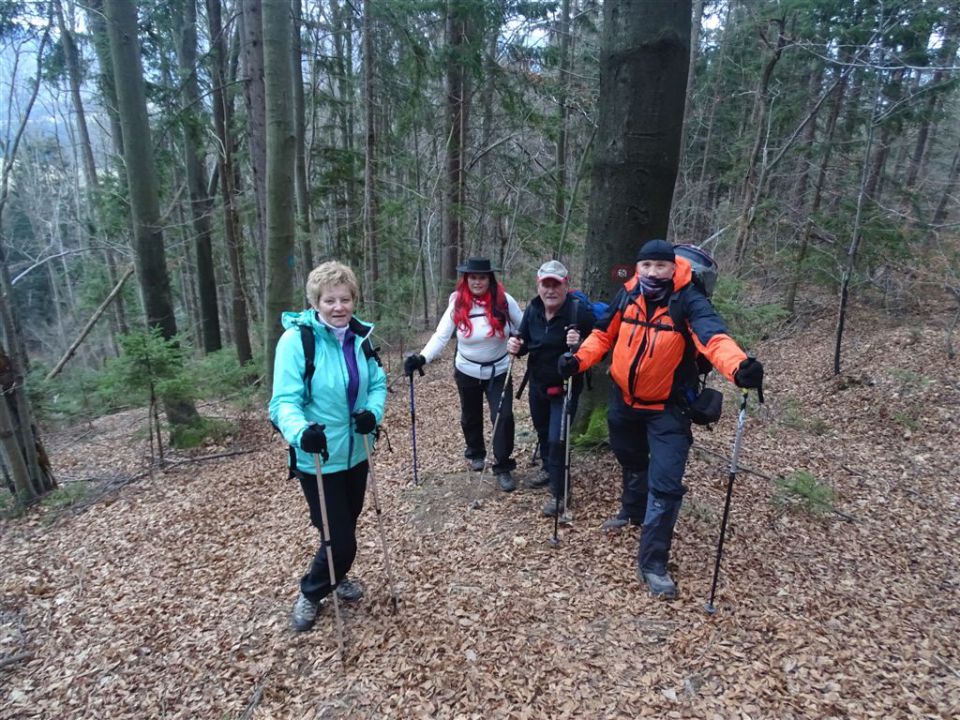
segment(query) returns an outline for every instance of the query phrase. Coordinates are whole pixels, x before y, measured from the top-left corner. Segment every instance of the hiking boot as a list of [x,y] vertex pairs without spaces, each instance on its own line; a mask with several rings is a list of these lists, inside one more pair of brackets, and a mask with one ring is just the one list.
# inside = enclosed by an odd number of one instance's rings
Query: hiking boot
[[296,601],[291,616],[291,624],[295,632],[303,632],[311,629],[315,622],[320,605],[319,601],[315,602],[310,600],[301,592]]
[[548,470],[541,468],[534,477],[527,480],[526,483],[526,487],[534,489],[546,486],[550,480]]
[[677,596],[677,586],[667,571],[661,574],[645,571],[638,569],[637,574],[640,581],[646,584],[652,596],[656,598],[660,598],[668,600],[674,600]]
[[485,466],[485,458],[471,458],[468,459],[470,466],[470,471],[480,472],[484,470]]
[[604,521],[601,526],[601,529],[608,531],[619,531],[629,523],[636,526],[642,525],[642,521],[638,521],[629,517],[628,513],[622,508],[621,508],[617,515]]
[[351,603],[359,601],[363,597],[364,593],[363,589],[360,584],[353,582],[346,576],[337,584],[336,591],[338,598],[346,603]]
[[561,515],[572,506],[572,502],[570,498],[568,498],[565,506],[560,498],[552,497],[542,506],[542,515],[553,518],[558,511],[558,503]]
[[505,492],[511,492],[515,490],[517,486],[515,481],[510,471],[502,471],[504,472],[497,473],[496,476],[500,489]]

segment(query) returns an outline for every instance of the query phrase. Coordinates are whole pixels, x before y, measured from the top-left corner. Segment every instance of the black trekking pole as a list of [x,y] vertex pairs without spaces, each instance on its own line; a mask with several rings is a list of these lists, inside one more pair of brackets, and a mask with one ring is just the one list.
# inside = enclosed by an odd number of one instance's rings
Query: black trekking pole
[[[412,372],[409,377],[410,410],[411,420],[412,447],[413,457],[413,472],[415,485],[419,486],[418,467],[416,436],[416,420],[414,392],[414,378]],[[425,374],[421,366],[418,370],[421,377]]]
[[344,647],[344,634],[343,621],[340,610],[336,588],[337,584],[336,573],[332,551],[329,523],[322,478],[321,459],[319,454],[314,454],[314,462],[322,522],[321,533],[321,543],[325,547],[327,560],[330,584],[333,589],[332,594],[338,634],[338,651],[341,664],[345,662]]
[[368,435],[363,434],[363,441],[368,461],[368,468],[370,483],[377,520],[378,529],[384,556],[384,567],[387,575],[390,591],[392,607],[394,614],[398,609],[398,596],[389,557],[386,538],[383,526],[382,513],[374,470]]
[[714,571],[709,600],[705,605],[705,611],[709,614],[714,614],[716,610],[714,605],[715,593],[717,585],[724,541],[734,483],[737,471],[738,459],[746,417],[748,392],[745,388],[742,393],[738,422],[733,448],[728,478],[728,482],[715,563]]
[[[561,436],[565,444],[564,484],[562,500],[564,508],[564,516],[566,520],[567,501],[569,490],[570,451],[569,440],[570,421],[569,414],[569,405],[572,393],[573,385],[572,379],[566,379],[561,422]],[[560,522],[560,512],[561,498],[555,498],[554,526],[553,535],[548,542],[552,546],[556,548],[559,544],[558,530]]]
[[477,494],[470,506],[471,509],[479,509],[482,505],[480,498],[485,473],[488,466],[492,468],[492,464],[489,459],[493,452],[497,429],[501,415],[502,407],[505,395],[512,390],[512,369],[515,357],[514,355],[510,355],[503,387],[497,407],[497,411],[492,428],[490,444],[490,451],[484,459],[484,467],[479,475],[477,485]]

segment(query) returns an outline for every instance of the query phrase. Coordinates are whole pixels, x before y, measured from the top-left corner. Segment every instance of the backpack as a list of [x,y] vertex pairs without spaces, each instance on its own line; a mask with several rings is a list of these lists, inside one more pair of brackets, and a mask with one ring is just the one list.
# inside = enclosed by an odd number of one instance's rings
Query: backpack
[[[713,369],[712,362],[695,347],[688,326],[679,306],[682,293],[671,296],[668,302],[668,312],[674,325],[681,333],[685,340],[685,349],[680,372],[688,378],[696,378],[694,387],[684,386],[680,403],[685,406],[686,413],[695,424],[708,426],[719,420],[722,412],[722,392],[706,387],[709,374]],[[674,245],[674,253],[690,261],[692,271],[692,283],[707,299],[711,299],[718,277],[718,266],[711,256],[696,245],[688,244]]]
[[[584,303],[593,315],[595,320],[603,316],[609,310],[609,304],[604,302],[590,300],[586,294],[581,290],[574,290],[569,292],[569,295],[573,297],[576,301]],[[576,310],[576,303],[572,314],[574,319],[571,324],[575,323],[577,315]]]
[[[707,299],[711,299],[718,277],[718,266],[711,256],[696,245],[688,244],[674,245],[675,253],[689,261],[692,269],[692,283]],[[696,364],[697,375],[701,377],[700,385],[701,389],[705,384],[707,375],[712,371],[713,367],[709,360],[697,350],[690,335],[689,330],[680,310],[679,303],[681,295],[673,294],[668,303],[668,312],[674,325],[685,338],[686,346],[684,362],[692,362]]]
[[[300,325],[299,327],[304,356],[304,367],[303,378],[306,402],[312,400],[312,378],[315,373],[316,367],[315,363],[316,351],[315,338],[313,328],[308,325]],[[375,359],[378,365],[383,366],[379,353],[379,348],[374,348],[368,336],[362,341],[361,347],[367,360],[371,358]],[[296,476],[296,449],[291,443],[288,447],[289,473],[288,480]],[[279,434],[280,429],[271,421],[271,424]]]

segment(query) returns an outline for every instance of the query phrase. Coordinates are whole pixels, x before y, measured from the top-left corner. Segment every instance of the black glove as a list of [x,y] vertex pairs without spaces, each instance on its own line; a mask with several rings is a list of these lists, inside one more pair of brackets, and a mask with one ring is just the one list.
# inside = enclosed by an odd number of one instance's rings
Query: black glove
[[323,462],[327,462],[329,457],[325,432],[325,426],[318,424],[311,424],[302,434],[300,440],[300,448],[307,453],[321,455]]
[[426,359],[421,354],[411,353],[404,360],[404,375],[412,377],[413,373],[419,370],[421,375],[423,375],[422,367],[426,364]]
[[364,409],[356,411],[352,414],[354,421],[356,432],[364,435],[372,433],[376,430],[377,424],[375,415],[369,410]]
[[764,372],[762,364],[754,358],[748,357],[742,361],[734,375],[734,381],[737,386],[746,389],[758,389],[762,387],[763,378]]
[[563,379],[569,378],[579,373],[579,362],[575,356],[570,352],[566,352],[560,356],[557,367],[559,373]]

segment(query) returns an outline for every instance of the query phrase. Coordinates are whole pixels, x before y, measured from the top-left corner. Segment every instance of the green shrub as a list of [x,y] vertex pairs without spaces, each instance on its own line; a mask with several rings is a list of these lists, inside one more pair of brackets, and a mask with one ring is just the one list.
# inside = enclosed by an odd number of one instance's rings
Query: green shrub
[[235,432],[236,426],[232,423],[221,419],[200,417],[199,421],[188,426],[171,426],[171,444],[175,447],[181,449],[189,449],[198,447],[204,444],[205,440],[210,439],[216,442]]
[[50,369],[35,363],[28,374],[26,381],[26,388],[35,414],[43,422],[52,423],[73,421],[79,418],[100,414],[101,410],[99,405],[94,399],[98,384],[98,373],[91,370],[77,369],[64,372],[49,381],[45,378]]
[[593,448],[598,447],[608,442],[607,409],[605,405],[599,405],[593,409],[589,417],[586,428],[584,432],[574,437],[572,442],[573,446],[580,448]]
[[798,470],[785,477],[781,476],[776,479],[777,489],[774,496],[774,503],[781,507],[796,507],[809,514],[819,516],[827,514],[834,510],[835,495],[833,489],[820,481],[808,471]]
[[789,315],[779,302],[754,305],[747,305],[742,302],[743,283],[735,278],[728,276],[720,276],[712,301],[719,314],[725,319],[733,336],[745,347],[750,347],[769,336],[770,330],[786,319]]
[[255,391],[252,381],[257,377],[257,367],[252,360],[241,366],[235,351],[231,348],[217,351],[200,358],[189,361],[184,372],[190,379],[192,397],[212,399],[238,395],[245,396]]

